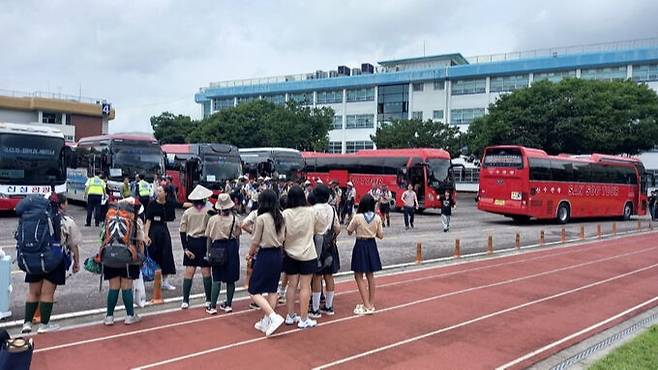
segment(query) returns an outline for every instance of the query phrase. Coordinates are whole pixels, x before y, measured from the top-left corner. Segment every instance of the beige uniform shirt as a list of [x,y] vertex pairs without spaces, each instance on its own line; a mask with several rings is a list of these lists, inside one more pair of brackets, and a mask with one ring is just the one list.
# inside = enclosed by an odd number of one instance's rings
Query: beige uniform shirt
[[330,205],[326,203],[312,205],[318,219],[319,225],[318,229],[316,229],[316,234],[323,234],[327,232],[331,226],[333,216],[334,229],[339,224],[338,213],[334,211],[334,208]]
[[208,214],[209,208],[205,207],[201,208],[200,210],[195,207],[186,209],[183,214],[180,221],[179,232],[188,234],[188,236],[197,238],[205,236],[206,227],[210,217]]
[[[211,217],[208,222],[205,230],[205,234],[211,241],[229,239],[229,236],[233,238],[238,238],[241,232],[240,225],[240,220],[237,216],[231,215],[225,216],[218,214]],[[233,233],[230,232],[231,226],[233,224]],[[235,216],[235,222],[233,223],[233,219]]]
[[260,248],[279,247],[283,246],[285,227],[282,227],[278,234],[276,231],[274,221],[274,220],[269,213],[264,213],[256,218],[252,240],[256,242]]
[[352,219],[347,227],[348,232],[351,233],[356,232],[356,238],[376,238],[383,239],[383,230],[381,218],[375,214],[373,220],[368,224],[365,219],[364,214],[358,213]]
[[242,222],[242,226],[247,226],[245,225],[253,226],[255,223],[256,219],[258,216],[258,212],[259,211],[255,210],[253,211],[252,211],[246,216]]
[[309,261],[317,258],[313,236],[318,228],[322,226],[316,214],[315,210],[311,207],[298,207],[290,209],[283,210],[283,215],[285,222],[285,235],[284,248],[287,255],[296,260],[301,261]]
[[61,245],[65,246],[70,249],[73,246],[79,246],[82,242],[82,236],[79,228],[75,223],[73,219],[65,215],[61,216]]

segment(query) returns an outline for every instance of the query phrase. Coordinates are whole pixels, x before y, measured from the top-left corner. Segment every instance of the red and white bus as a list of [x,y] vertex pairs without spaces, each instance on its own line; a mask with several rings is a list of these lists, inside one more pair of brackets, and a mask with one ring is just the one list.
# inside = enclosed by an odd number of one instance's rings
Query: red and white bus
[[542,219],[555,219],[561,223],[566,223],[572,218],[619,216],[627,221],[632,215],[645,215],[647,206],[647,187],[650,179],[653,184],[653,175],[647,174],[640,160],[635,158],[597,154],[582,156],[571,156],[567,155],[551,156],[542,150],[517,146],[493,146],[485,149],[481,164],[478,209],[510,217],[517,221],[525,221],[531,218]]
[[172,182],[177,188],[177,199],[180,204],[186,202],[189,194],[196,185],[200,184],[212,190],[216,195],[223,191],[226,180],[235,180],[242,175],[242,170],[240,154],[236,146],[224,144],[164,144],[162,150],[166,156],[166,174],[172,178]]
[[64,135],[58,130],[34,124],[29,125],[9,123],[0,123],[0,211],[12,211],[21,199],[30,194],[44,194],[54,190],[59,193],[64,193],[66,189],[66,162],[69,157],[67,153],[70,149],[65,146]]
[[352,182],[359,198],[370,190],[373,184],[381,185],[386,184],[395,197],[396,207],[402,207],[401,197],[408,184],[412,184],[417,192],[420,209],[431,208],[440,208],[439,196],[447,190],[451,192],[454,200],[455,186],[453,176],[453,167],[450,155],[447,151],[440,149],[419,148],[413,149],[393,149],[363,150],[349,154],[336,154],[309,152],[302,153],[306,162],[305,170],[307,178],[312,179],[320,178],[326,184],[333,180],[338,181],[340,187],[345,187],[348,181]]

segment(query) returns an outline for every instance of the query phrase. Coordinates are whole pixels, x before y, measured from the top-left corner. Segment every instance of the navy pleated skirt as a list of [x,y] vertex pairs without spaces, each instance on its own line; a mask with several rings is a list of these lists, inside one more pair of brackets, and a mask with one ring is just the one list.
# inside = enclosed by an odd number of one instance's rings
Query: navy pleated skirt
[[217,240],[213,242],[213,247],[218,248],[224,248],[226,251],[227,260],[225,266],[212,266],[212,275],[213,281],[220,282],[235,282],[239,280],[240,272],[240,266],[239,245],[237,239],[229,239],[227,240]]
[[351,270],[355,272],[361,272],[363,273],[380,271],[382,268],[380,257],[377,248],[376,240],[374,239],[357,239],[352,252]]
[[187,240],[188,244],[188,248],[194,255],[194,259],[190,258],[185,254],[183,254],[183,266],[205,267],[209,267],[210,266],[206,258],[207,250],[207,237],[199,237],[197,238],[188,236]]
[[253,266],[253,271],[250,279],[248,291],[251,294],[255,294],[276,293],[282,269],[282,263],[283,261],[281,248],[260,248],[256,256],[255,262]]

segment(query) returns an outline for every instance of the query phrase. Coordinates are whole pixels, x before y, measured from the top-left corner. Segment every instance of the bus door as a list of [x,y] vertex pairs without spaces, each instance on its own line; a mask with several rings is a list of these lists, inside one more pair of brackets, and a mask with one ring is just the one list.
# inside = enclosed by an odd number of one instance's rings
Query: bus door
[[415,158],[411,160],[408,172],[408,184],[414,185],[412,186],[417,195],[418,202],[419,204],[419,208],[425,208],[424,205],[426,189],[427,179],[427,166],[420,158]]
[[195,158],[188,160],[185,164],[185,170],[184,183],[187,190],[188,195],[200,181],[200,176],[201,172],[200,163],[199,159]]

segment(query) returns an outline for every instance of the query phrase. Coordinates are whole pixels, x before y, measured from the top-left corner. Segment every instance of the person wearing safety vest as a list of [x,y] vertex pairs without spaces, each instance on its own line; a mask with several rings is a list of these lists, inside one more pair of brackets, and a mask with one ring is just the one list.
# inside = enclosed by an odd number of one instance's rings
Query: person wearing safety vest
[[95,226],[98,227],[101,220],[101,205],[102,199],[106,194],[106,183],[99,177],[100,173],[96,172],[93,178],[88,178],[85,187],[85,194],[87,198],[87,213],[85,226],[91,226],[91,221],[92,211],[94,214]]
[[151,185],[143,179],[138,175],[136,175],[136,191],[141,203],[146,209],[150,203],[151,189]]

